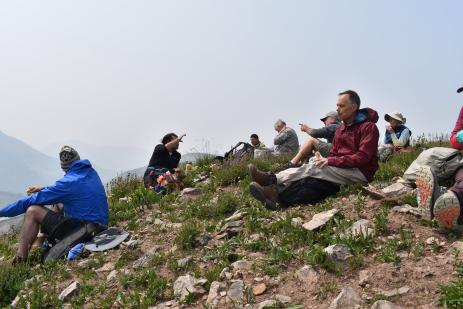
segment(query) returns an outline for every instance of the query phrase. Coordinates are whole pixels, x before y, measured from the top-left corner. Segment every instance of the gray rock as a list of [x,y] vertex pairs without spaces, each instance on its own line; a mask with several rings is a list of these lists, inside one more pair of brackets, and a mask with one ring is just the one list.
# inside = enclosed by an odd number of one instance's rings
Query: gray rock
[[226,222],[236,221],[242,219],[246,213],[244,212],[240,212],[239,210],[237,211],[233,214],[233,215],[229,217],[224,220]]
[[316,214],[313,217],[310,221],[304,224],[303,225],[304,228],[311,231],[315,230],[323,226],[330,220],[331,220],[338,211],[337,209],[332,209],[327,211]]
[[115,279],[117,278],[118,272],[117,270],[112,270],[114,271],[111,271],[107,277],[106,282],[109,283]]
[[143,267],[146,267],[153,256],[152,254],[146,253],[145,254],[135,261],[133,263],[133,268],[136,269]]
[[311,266],[305,265],[300,269],[296,271],[295,276],[298,280],[310,286],[315,284],[319,281],[320,277],[319,273]]
[[371,309],[399,309],[402,308],[398,306],[391,302],[384,300],[378,300],[380,301],[376,301],[372,306]]
[[208,296],[206,302],[206,304],[210,305],[213,309],[214,308],[218,305],[220,298],[220,293],[225,287],[226,286],[222,283],[215,281],[211,283],[211,284]]
[[391,297],[405,294],[409,292],[410,288],[411,287],[405,286],[400,288],[386,291],[382,291],[382,294],[387,297]]
[[61,292],[58,298],[62,301],[68,301],[77,294],[80,290],[80,283],[76,281],[74,281],[64,290]]
[[276,296],[275,294],[275,299],[279,302],[283,303],[284,304],[288,304],[292,302],[292,298],[291,297],[279,294],[277,294]]
[[382,191],[386,197],[395,197],[403,195],[412,191],[413,189],[400,183],[395,183],[383,189],[382,190]]
[[411,214],[417,217],[422,217],[424,216],[424,212],[420,209],[416,207],[412,207],[411,205],[406,204],[401,206],[396,206],[391,209],[391,211],[401,213],[406,213]]
[[357,308],[363,304],[363,302],[359,295],[358,295],[356,291],[349,287],[345,288],[343,288],[339,295],[333,300],[329,307],[329,309],[351,309]]
[[222,233],[228,230],[239,228],[243,223],[242,219],[237,221],[235,221],[229,222],[222,226],[222,227],[219,232],[220,233]]
[[266,300],[258,304],[257,309],[272,308],[273,308],[279,303],[275,300]]
[[428,238],[427,238],[425,242],[426,242],[427,245],[432,245],[433,243],[437,244],[438,247],[440,243],[439,241],[440,240],[435,237],[430,237]]
[[350,229],[350,231],[353,236],[357,236],[361,235],[365,236],[369,236],[374,234],[374,230],[371,228],[370,227],[370,221],[365,219],[362,219],[355,222]]
[[98,261],[94,259],[86,259],[88,260],[83,260],[78,263],[77,266],[81,268],[88,269],[95,267],[98,263]]
[[359,285],[363,287],[367,285],[369,283],[370,277],[370,272],[367,270],[363,270],[359,272]]
[[179,297],[181,301],[185,300],[186,297],[191,294],[200,294],[205,293],[204,289],[200,288],[202,287],[197,287],[197,279],[191,275],[187,274],[188,275],[178,277],[176,281],[174,283],[174,294]]
[[243,272],[241,273],[247,272],[251,270],[252,265],[249,261],[245,260],[240,260],[231,264],[232,268],[236,271]]
[[197,188],[186,188],[182,190],[180,195],[181,197],[192,196],[197,196],[201,194],[202,193],[201,189]]
[[328,259],[332,260],[333,261],[344,261],[352,257],[350,250],[347,246],[343,245],[336,244],[328,247],[324,249],[327,255]]
[[234,304],[239,306],[243,304],[244,302],[244,284],[242,280],[238,280],[234,282],[233,282],[230,287],[227,293],[227,296],[230,301]]
[[179,268],[183,268],[187,267],[190,262],[191,264],[192,258],[191,256],[187,256],[187,257],[180,259],[177,261],[177,265]]
[[103,266],[96,270],[96,272],[109,272],[113,270],[115,266],[115,264],[111,262],[107,262],[109,263],[105,263]]
[[303,222],[302,218],[298,217],[296,217],[291,219],[291,224],[294,228],[298,228],[303,226]]

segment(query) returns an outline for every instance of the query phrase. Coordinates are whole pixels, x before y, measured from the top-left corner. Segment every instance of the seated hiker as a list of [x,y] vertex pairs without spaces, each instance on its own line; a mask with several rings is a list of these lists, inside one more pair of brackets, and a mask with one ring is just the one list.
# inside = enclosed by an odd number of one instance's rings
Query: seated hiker
[[266,147],[259,139],[259,138],[257,134],[252,134],[250,137],[250,142],[254,149],[260,149],[258,150],[265,149]]
[[399,112],[392,112],[385,115],[384,119],[390,124],[386,126],[386,130],[383,143],[378,148],[378,155],[380,160],[384,162],[395,152],[401,151],[406,148],[410,146],[410,139],[412,132],[405,126],[406,118]]
[[282,119],[278,119],[274,126],[275,131],[278,133],[274,139],[274,143],[275,147],[273,153],[276,156],[293,154],[297,152],[299,148],[299,144],[298,137],[293,128],[287,127],[286,123]]
[[144,183],[146,188],[152,188],[155,192],[166,193],[180,186],[181,182],[178,176],[180,170],[178,166],[182,155],[177,151],[182,140],[186,135],[184,134],[179,137],[174,133],[168,133],[163,138],[160,144],[157,145],[154,150],[144,175]]
[[[13,217],[25,213],[19,246],[13,263],[21,262],[26,260],[30,249],[37,236],[40,227],[42,232],[50,237],[61,239],[66,235],[54,235],[55,230],[58,226],[65,225],[65,229],[69,232],[85,223],[95,223],[107,227],[109,218],[108,205],[104,187],[97,173],[88,160],[81,160],[76,150],[69,146],[63,146],[60,152],[61,169],[65,172],[64,177],[58,180],[52,185],[44,188],[36,187],[31,187],[27,190],[30,195],[0,209],[0,217]],[[57,204],[52,210],[43,206]]]
[[[444,159],[442,164],[437,164],[437,159],[432,160],[429,165],[424,165],[417,171],[416,176],[417,196],[418,206],[422,208],[432,218],[436,219],[440,227],[445,230],[460,231],[463,229],[463,212],[461,211],[463,206],[463,159],[460,150],[453,153],[449,152],[450,156]],[[463,149],[462,139],[463,119],[463,106],[459,114],[454,131],[452,133],[450,142],[452,147],[456,150]],[[453,178],[454,182],[452,187],[446,190],[437,183],[444,178],[441,174],[450,172],[453,174]],[[458,93],[463,92],[463,86],[457,90]]]
[[[324,118],[319,119],[326,125],[322,128],[316,129],[311,128],[305,124],[300,124],[301,130],[309,135],[307,142],[301,147],[299,151],[294,158],[289,161],[287,165],[288,168],[293,167],[301,166],[305,160],[313,154],[313,152],[319,152],[323,157],[327,157],[331,148],[332,144],[332,140],[334,136],[336,129],[341,125],[338,118],[338,114],[335,110],[327,113]],[[319,140],[320,137],[326,139],[326,142]]]
[[253,182],[250,185],[250,190],[253,196],[264,204],[268,209],[275,209],[277,203],[287,206],[298,204],[315,203],[339,191],[340,185],[352,183],[367,183],[371,181],[378,167],[377,148],[379,133],[375,124],[378,119],[378,114],[373,110],[368,108],[360,109],[360,99],[357,93],[350,89],[339,94],[337,109],[342,125],[336,130],[333,140],[333,145],[327,158],[317,155],[300,167],[286,169],[277,174],[267,173],[259,171],[251,163],[248,167],[249,176]]

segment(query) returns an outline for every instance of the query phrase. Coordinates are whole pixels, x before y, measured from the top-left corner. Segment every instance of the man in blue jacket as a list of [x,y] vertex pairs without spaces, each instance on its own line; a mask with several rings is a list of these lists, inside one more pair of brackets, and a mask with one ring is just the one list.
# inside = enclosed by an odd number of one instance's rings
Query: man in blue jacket
[[[25,213],[21,234],[21,238],[18,250],[13,263],[20,262],[26,260],[30,249],[37,236],[40,226],[43,234],[50,235],[59,224],[65,220],[74,219],[65,223],[70,225],[74,221],[96,223],[107,226],[109,219],[108,205],[104,187],[97,173],[88,160],[81,160],[76,150],[69,146],[63,146],[59,154],[62,169],[65,173],[64,177],[60,179],[50,186],[44,188],[36,187],[29,188],[28,192],[29,196],[8,205],[0,210],[0,217],[13,217]],[[44,205],[55,205],[51,210]]]

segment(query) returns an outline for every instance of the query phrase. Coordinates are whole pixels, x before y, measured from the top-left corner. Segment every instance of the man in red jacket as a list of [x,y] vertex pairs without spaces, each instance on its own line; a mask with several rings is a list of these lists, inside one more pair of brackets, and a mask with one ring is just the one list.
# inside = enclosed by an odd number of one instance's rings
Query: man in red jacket
[[317,155],[301,167],[291,168],[276,174],[262,172],[256,169],[251,163],[247,168],[251,179],[250,190],[253,196],[264,204],[268,209],[275,209],[277,202],[286,206],[297,204],[315,203],[339,191],[340,184],[361,183],[365,184],[372,181],[374,174],[378,168],[377,150],[379,137],[379,132],[375,123],[378,121],[378,115],[376,111],[368,108],[360,109],[360,99],[357,93],[350,89],[339,94],[337,109],[340,119],[343,123],[335,132],[332,148],[327,158]]

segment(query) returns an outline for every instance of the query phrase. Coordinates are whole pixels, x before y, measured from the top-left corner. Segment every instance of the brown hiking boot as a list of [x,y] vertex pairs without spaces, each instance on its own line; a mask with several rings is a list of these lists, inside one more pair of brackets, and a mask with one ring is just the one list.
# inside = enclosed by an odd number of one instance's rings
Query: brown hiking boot
[[263,186],[267,186],[272,185],[277,183],[277,181],[276,177],[273,173],[263,172],[258,170],[253,164],[249,164],[248,167],[248,174],[252,181],[256,182],[260,185]]
[[274,210],[278,209],[278,208],[276,204],[278,200],[278,195],[279,195],[277,187],[275,184],[267,186],[262,186],[256,182],[252,182],[250,185],[250,191],[253,197],[262,202],[267,209]]

